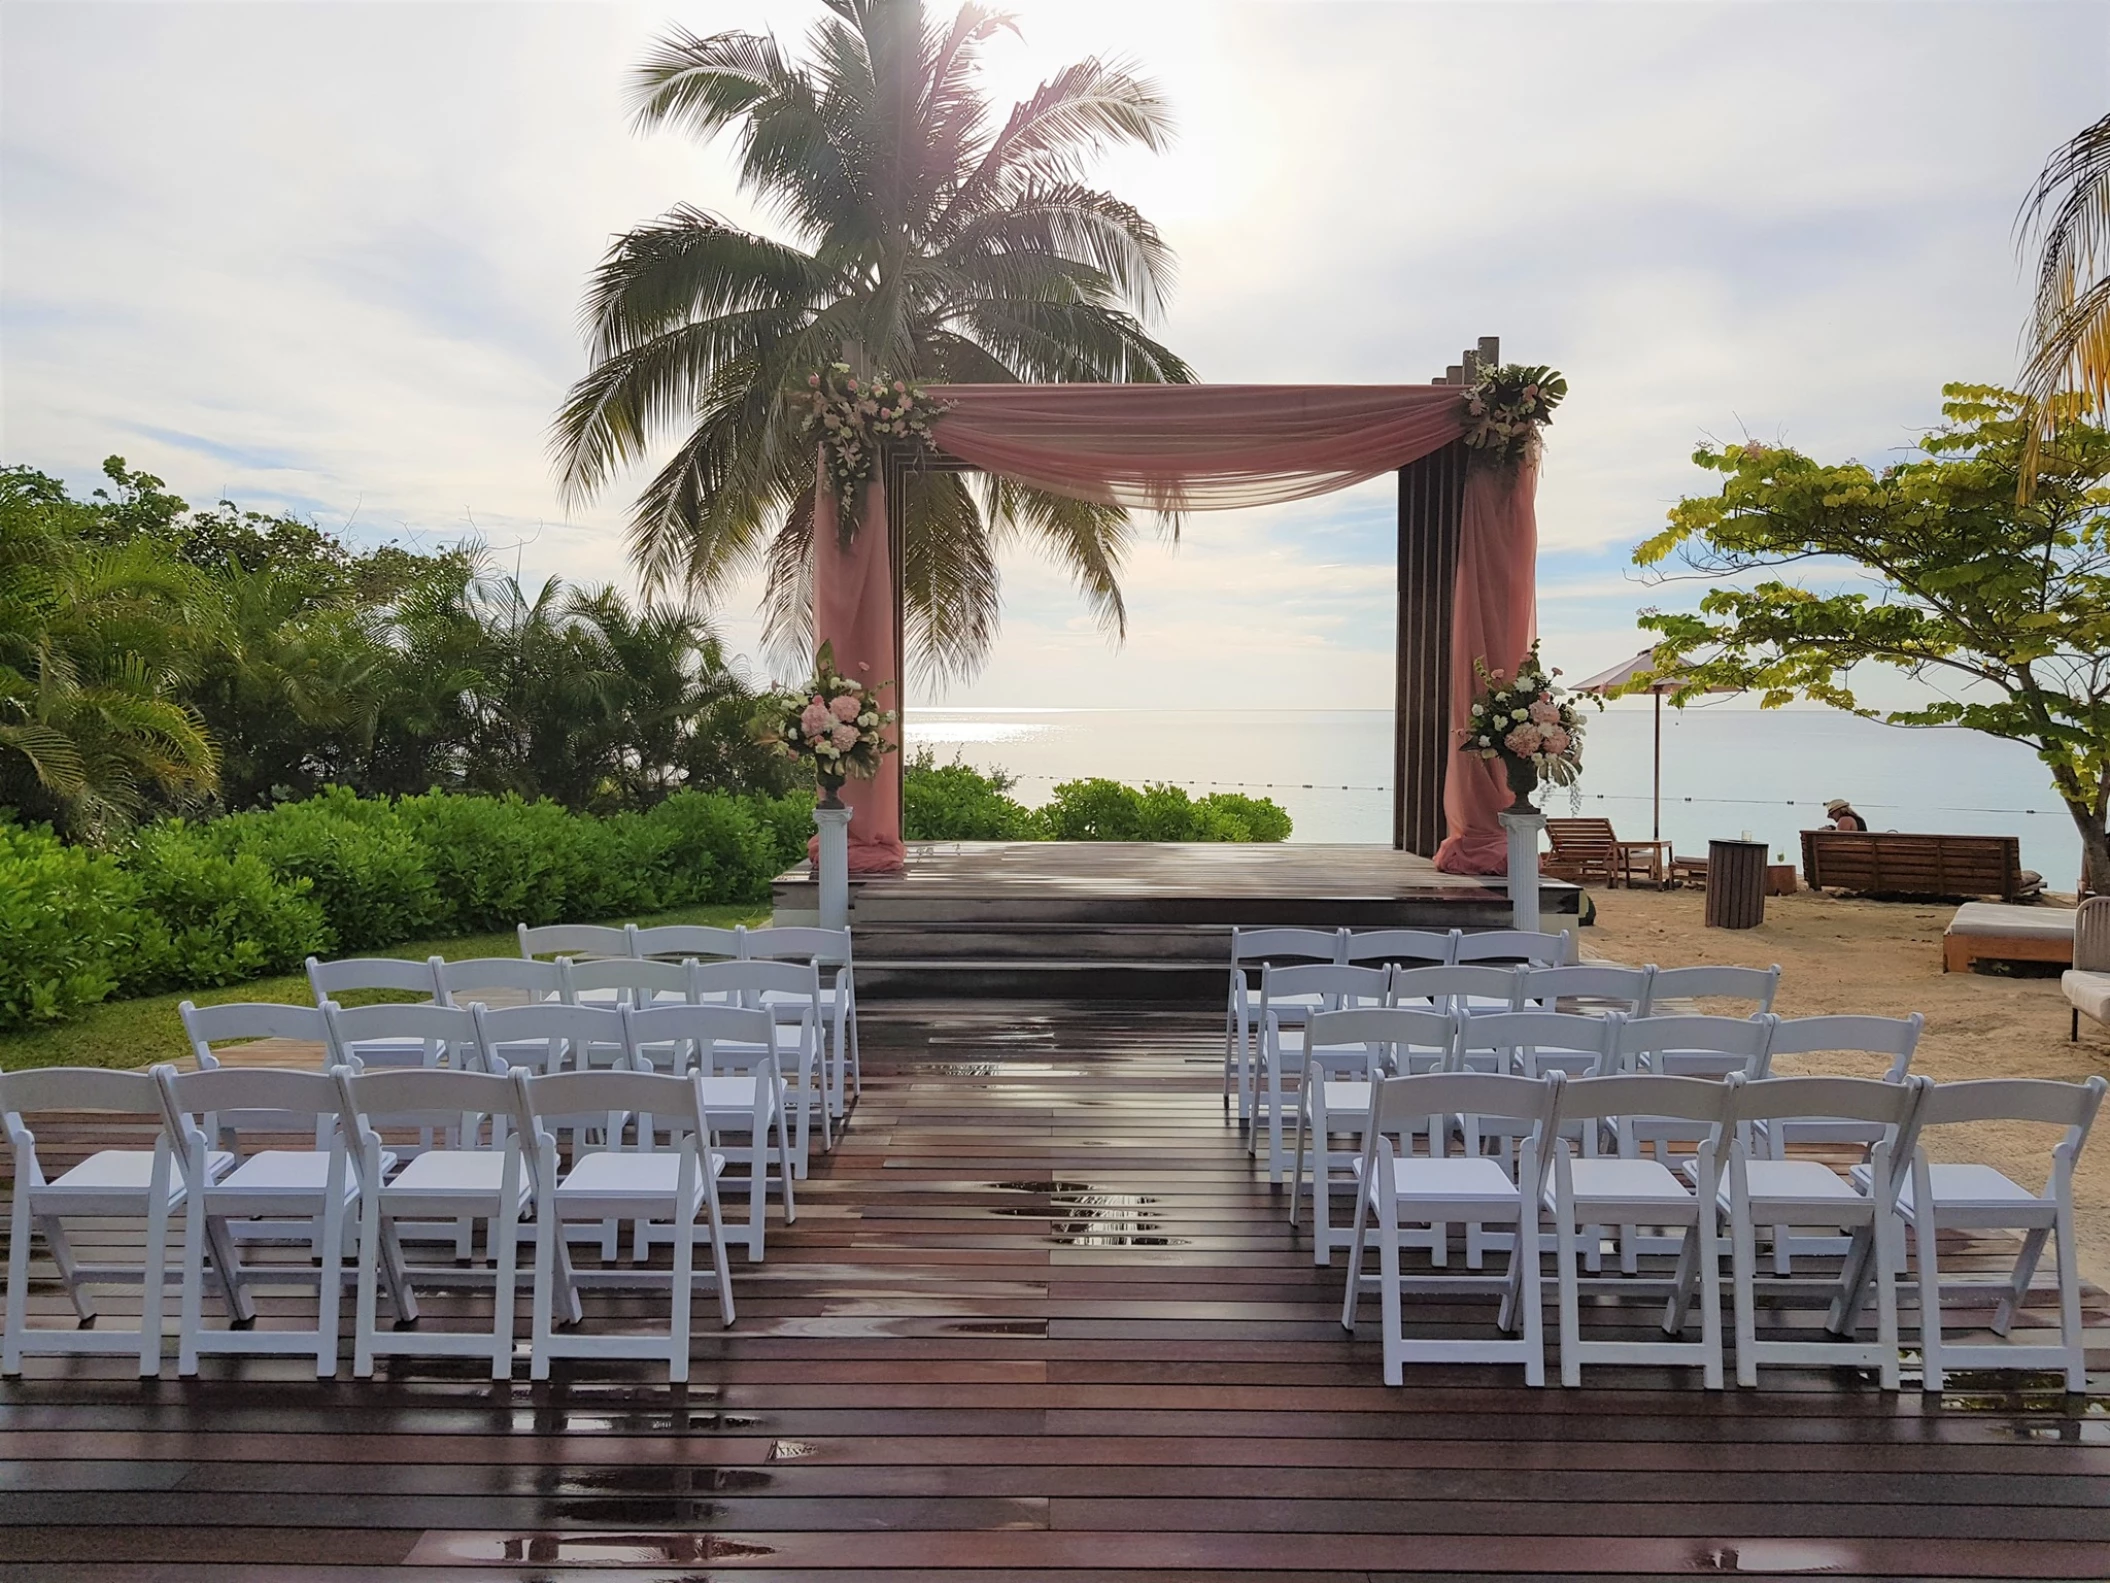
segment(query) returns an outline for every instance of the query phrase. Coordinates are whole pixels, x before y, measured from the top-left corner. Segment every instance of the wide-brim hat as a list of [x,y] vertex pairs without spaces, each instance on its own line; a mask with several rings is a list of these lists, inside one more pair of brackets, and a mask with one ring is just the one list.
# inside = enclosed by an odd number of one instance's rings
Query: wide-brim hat
[[1846,799],[1836,798],[1828,801],[1825,805],[1825,811],[1829,814],[1834,814],[1850,808],[1850,804]]

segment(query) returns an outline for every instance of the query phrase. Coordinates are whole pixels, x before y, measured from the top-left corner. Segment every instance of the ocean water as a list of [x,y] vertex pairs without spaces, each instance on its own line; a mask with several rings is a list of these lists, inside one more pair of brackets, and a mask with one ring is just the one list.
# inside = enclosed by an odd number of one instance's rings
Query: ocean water
[[[1765,840],[1787,861],[1799,861],[1799,830],[1820,826],[1824,801],[1845,796],[1880,830],[2019,835],[2023,865],[2043,873],[2052,889],[2072,890],[2079,868],[2079,839],[2034,754],[2018,746],[1962,731],[1908,731],[1817,709],[1761,710],[1705,705],[1662,712],[1662,833],[1682,853],[1703,853],[1710,837]],[[1297,842],[1389,842],[1391,715],[1385,711],[1267,711],[967,708],[931,706],[907,710],[907,743],[1016,777],[1015,795],[1030,806],[1044,802],[1057,782],[1090,776],[1179,783],[1195,793],[1230,789],[1271,797],[1291,813]],[[1542,798],[1548,812],[1608,816],[1624,837],[1651,835],[1652,707],[1641,699],[1591,714],[1578,806],[1558,787]]]

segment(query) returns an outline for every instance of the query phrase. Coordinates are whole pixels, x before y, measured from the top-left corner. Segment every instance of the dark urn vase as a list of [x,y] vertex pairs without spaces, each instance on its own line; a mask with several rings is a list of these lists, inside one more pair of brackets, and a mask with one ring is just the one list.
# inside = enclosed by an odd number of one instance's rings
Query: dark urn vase
[[840,790],[844,782],[844,777],[821,772],[818,777],[821,795],[818,807],[836,809],[843,806],[839,796]]
[[1505,812],[1519,814],[1530,814],[1538,811],[1531,801],[1531,796],[1538,786],[1538,776],[1535,766],[1528,760],[1515,757],[1505,753],[1500,758],[1514,799]]

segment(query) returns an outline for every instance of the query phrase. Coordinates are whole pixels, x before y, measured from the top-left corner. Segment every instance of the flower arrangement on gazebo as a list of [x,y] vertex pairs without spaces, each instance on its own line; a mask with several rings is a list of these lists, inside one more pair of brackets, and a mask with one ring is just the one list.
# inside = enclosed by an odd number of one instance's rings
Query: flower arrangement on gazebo
[[1483,685],[1479,696],[1469,707],[1468,723],[1459,732],[1465,754],[1501,763],[1514,798],[1509,813],[1535,812],[1529,797],[1541,782],[1569,787],[1579,778],[1585,726],[1572,694],[1556,682],[1559,669],[1547,670],[1541,660],[1536,641],[1512,677],[1478,659],[1474,665]]
[[824,642],[818,651],[813,674],[802,686],[766,695],[757,722],[757,738],[785,756],[811,766],[822,795],[820,807],[841,808],[838,793],[847,778],[868,779],[875,775],[885,754],[896,749],[884,732],[897,719],[896,712],[883,706],[879,694],[884,683],[875,688],[843,676],[837,669],[831,644]]

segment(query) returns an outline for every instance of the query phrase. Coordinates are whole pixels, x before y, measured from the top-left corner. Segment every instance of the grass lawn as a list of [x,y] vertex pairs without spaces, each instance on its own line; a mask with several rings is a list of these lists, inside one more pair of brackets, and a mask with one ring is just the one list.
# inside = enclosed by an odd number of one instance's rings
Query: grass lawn
[[[177,1007],[185,998],[201,1005],[240,1001],[313,1004],[304,973],[261,978],[219,988],[182,991],[104,1003],[59,1026],[0,1035],[0,1071],[59,1065],[129,1068],[183,1058],[187,1053]],[[414,941],[375,954],[417,959],[438,955],[450,960],[519,954],[516,934],[510,932]],[[717,905],[693,907],[632,920],[641,926],[679,923],[723,925],[767,923],[768,906]],[[346,1004],[397,998],[378,994],[346,996]]]

